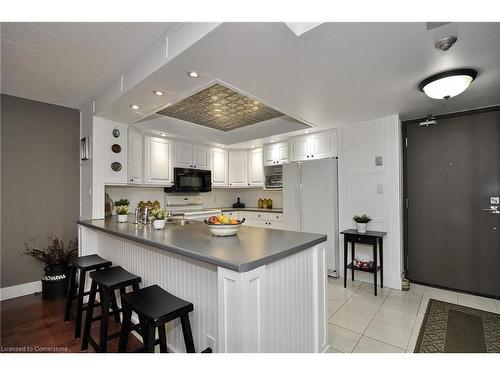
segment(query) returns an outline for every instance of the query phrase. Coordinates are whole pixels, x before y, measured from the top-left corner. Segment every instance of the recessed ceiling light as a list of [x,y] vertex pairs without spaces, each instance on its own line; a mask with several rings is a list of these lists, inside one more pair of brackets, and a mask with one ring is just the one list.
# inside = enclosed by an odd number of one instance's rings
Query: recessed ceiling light
[[164,137],[166,136],[166,133],[160,133],[161,136]]
[[134,104],[130,104],[130,107],[134,110],[138,110],[140,107],[138,105]]
[[192,78],[198,78],[198,76],[199,76],[197,72],[193,71],[189,71],[188,73],[187,71],[188,76]]
[[252,144],[251,148],[253,149],[254,147]]
[[305,130],[304,133],[307,133],[305,134],[309,133],[309,130]]
[[436,74],[425,79],[419,83],[418,88],[431,98],[436,99],[448,99],[457,95],[465,91],[476,77],[477,75],[477,71],[473,69],[456,69]]
[[154,90],[153,93],[158,96],[162,96],[164,95],[163,91],[158,90]]
[[271,143],[274,143],[274,140],[271,140]]

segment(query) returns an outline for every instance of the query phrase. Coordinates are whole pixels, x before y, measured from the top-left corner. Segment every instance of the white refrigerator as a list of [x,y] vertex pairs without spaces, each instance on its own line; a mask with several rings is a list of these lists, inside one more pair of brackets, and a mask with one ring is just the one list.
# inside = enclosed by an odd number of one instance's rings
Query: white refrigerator
[[339,260],[338,247],[338,197],[337,158],[331,158],[289,163],[283,165],[283,208],[285,229],[305,232],[327,234],[326,248],[328,275],[337,276],[337,269]]

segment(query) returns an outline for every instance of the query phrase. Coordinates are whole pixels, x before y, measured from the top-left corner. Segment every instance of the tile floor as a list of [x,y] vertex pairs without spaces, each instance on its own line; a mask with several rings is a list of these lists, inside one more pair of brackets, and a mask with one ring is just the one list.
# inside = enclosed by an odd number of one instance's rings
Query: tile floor
[[404,292],[388,288],[378,289],[378,296],[374,296],[372,284],[348,281],[347,289],[343,287],[343,279],[328,278],[328,318],[329,352],[342,353],[396,353],[413,352],[429,299],[431,298],[459,304],[500,314],[500,301],[461,293],[412,284],[410,291]]

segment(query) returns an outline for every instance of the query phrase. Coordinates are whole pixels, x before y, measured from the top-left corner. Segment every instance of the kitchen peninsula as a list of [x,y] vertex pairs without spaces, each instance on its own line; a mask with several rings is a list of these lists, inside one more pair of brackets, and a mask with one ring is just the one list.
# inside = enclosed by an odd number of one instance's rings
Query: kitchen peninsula
[[[186,225],[167,225],[164,230],[156,231],[149,226],[129,223],[118,223],[112,217],[107,219],[79,221],[80,255],[96,253],[142,277],[143,286],[157,284],[172,293],[195,304],[191,319],[194,339],[197,351],[210,347],[216,352],[322,352],[327,350],[326,283],[326,272],[325,235],[252,227],[243,225],[237,235],[229,237],[213,237],[205,224],[193,221]],[[184,347],[180,325],[173,322],[166,325],[169,348],[173,351],[184,351]]]

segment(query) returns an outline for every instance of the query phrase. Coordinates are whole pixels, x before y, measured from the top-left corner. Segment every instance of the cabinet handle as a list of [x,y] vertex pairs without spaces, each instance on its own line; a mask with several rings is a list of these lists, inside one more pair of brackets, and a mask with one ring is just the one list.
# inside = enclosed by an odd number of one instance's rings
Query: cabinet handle
[[307,155],[307,159],[308,158],[311,156]]
[[311,157],[314,157],[314,155],[311,155]]

